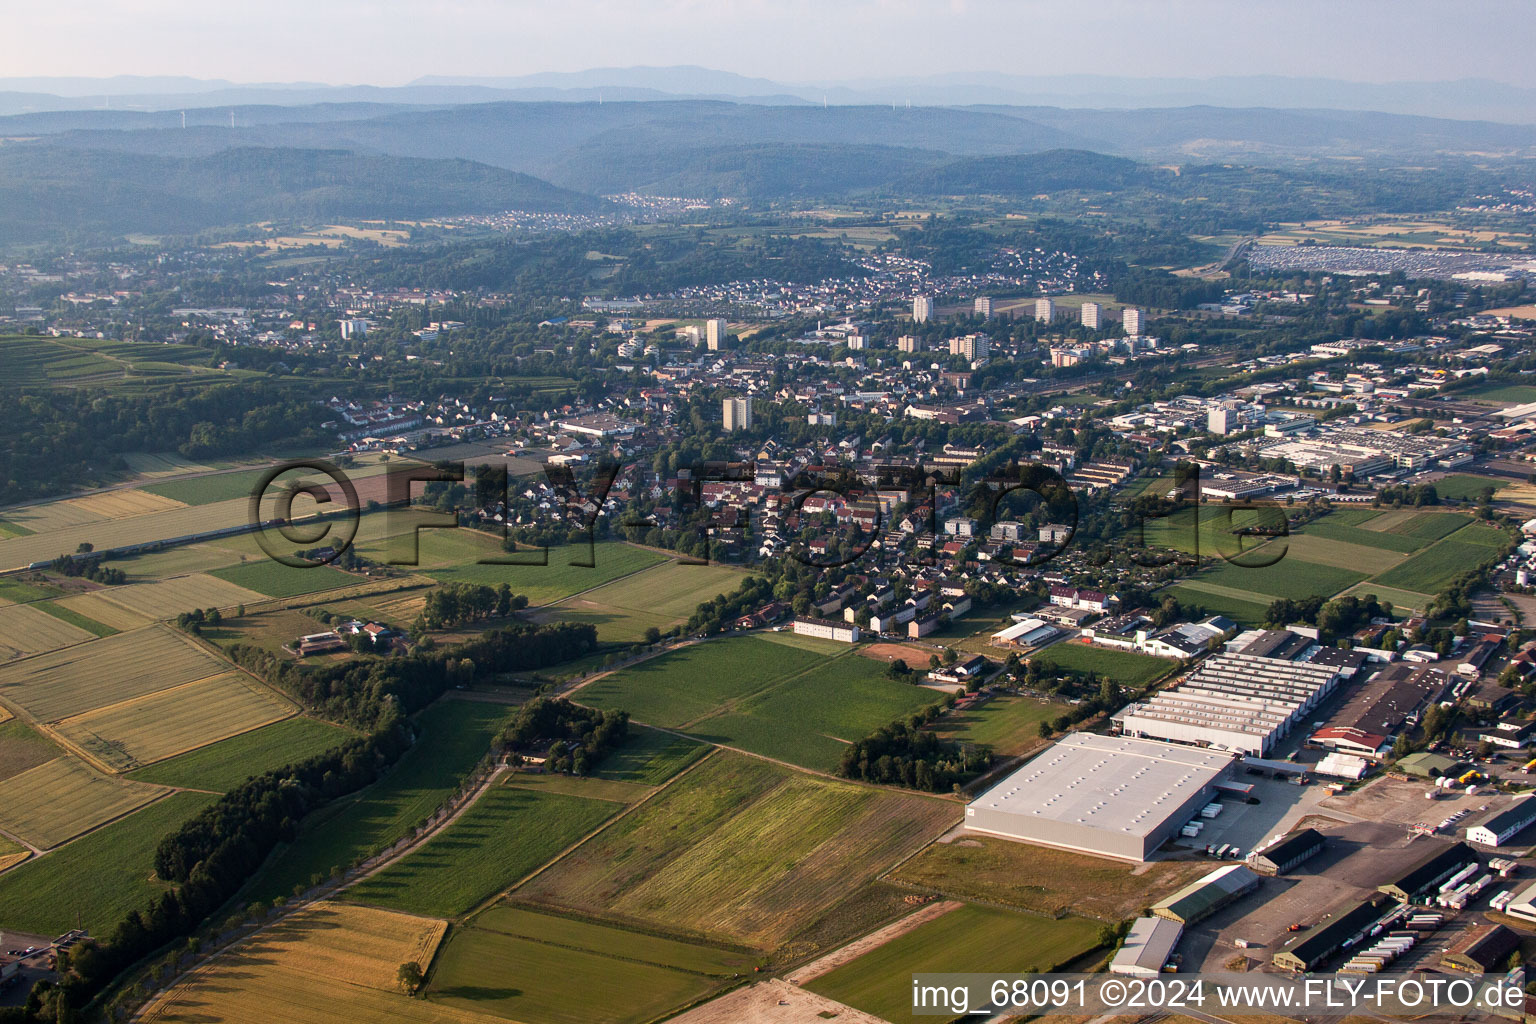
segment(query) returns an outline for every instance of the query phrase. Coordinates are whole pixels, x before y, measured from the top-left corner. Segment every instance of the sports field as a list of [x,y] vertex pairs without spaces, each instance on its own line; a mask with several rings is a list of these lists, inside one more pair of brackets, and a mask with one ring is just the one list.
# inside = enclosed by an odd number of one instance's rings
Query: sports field
[[97,935],[108,935],[129,911],[144,908],[161,887],[151,880],[155,849],[164,837],[217,798],[201,793],[174,793],[114,823],[70,843],[0,877],[0,926],[47,935],[58,935],[78,925]]
[[457,931],[444,947],[433,970],[427,999],[442,1006],[488,1012],[526,1024],[644,1024],[705,996],[723,984],[722,979],[697,968],[714,967],[722,960],[719,950],[633,933],[514,908],[497,907],[476,918],[470,927]]
[[473,701],[442,700],[425,710],[417,719],[421,735],[384,778],[354,798],[341,800],[306,820],[297,839],[274,856],[250,884],[250,899],[268,899],[291,896],[294,885],[308,885],[315,874],[328,878],[334,867],[343,867],[400,839],[441,805],[489,750],[493,738],[511,715],[509,707]]
[[489,790],[463,816],[417,851],[345,892],[348,900],[422,915],[451,918],[463,915],[516,883],[621,809],[620,804],[498,785]]
[[774,949],[841,898],[960,820],[960,806],[939,799],[836,782],[740,755],[718,751],[516,891],[519,900],[611,918],[629,919],[702,938]]
[[49,614],[31,605],[12,604],[0,607],[0,663],[56,650],[96,638],[94,633]]
[[325,565],[308,568],[296,568],[271,560],[258,560],[211,571],[208,575],[269,597],[290,597],[334,589],[363,582],[365,578]]
[[735,590],[743,578],[741,570],[715,565],[689,565],[671,560],[609,584],[575,598],[568,599],[550,608],[547,617],[553,620],[590,623],[597,626],[600,640],[627,642],[641,639],[648,628],[656,628],[664,632],[686,621],[700,603]]
[[966,710],[950,710],[929,729],[943,739],[955,742],[984,745],[1001,755],[1007,756],[1022,753],[1040,741],[1039,722],[1050,720],[1070,710],[1070,706],[1019,696],[992,697],[982,705]]
[[323,903],[295,914],[195,970],[187,978],[156,998],[141,1018],[148,1024],[273,1024],[328,1024],[340,1020],[374,1024],[489,1024],[501,1019],[470,1009],[459,1009],[405,996],[395,980],[400,963],[430,964],[442,939],[445,923],[361,907]]
[[1100,923],[1081,917],[1066,917],[1055,920],[1013,911],[967,904],[925,923],[805,984],[807,989],[892,1022],[925,1022],[936,1018],[912,1014],[912,974],[930,972],[959,972],[1026,974],[1047,971],[1077,958],[1097,946]]
[[296,704],[243,672],[227,672],[65,719],[55,726],[57,733],[112,771],[125,772],[266,725],[297,713]]
[[183,612],[209,608],[232,609],[244,604],[254,604],[267,600],[262,594],[208,574],[199,573],[145,583],[132,583],[97,592],[97,596],[114,603],[131,612],[152,619],[171,619]]
[[0,696],[15,704],[39,721],[54,722],[95,709],[221,673],[228,668],[189,640],[162,626],[152,626],[31,658],[0,669]]
[[165,794],[162,788],[113,778],[99,773],[73,757],[65,756],[56,758],[0,782],[0,827],[37,847],[49,849],[127,813]]
[[[494,586],[506,582],[513,592],[526,595],[532,605],[544,605],[610,583],[614,580],[662,562],[666,556],[619,542],[609,541],[596,544],[592,567],[570,565],[571,560],[586,560],[588,551],[585,545],[570,545],[548,549],[548,565],[511,565],[464,563],[456,566],[427,570],[424,574],[444,582],[462,582]],[[513,557],[532,558],[536,552],[521,552]]]
[[156,784],[226,792],[253,776],[315,756],[335,747],[353,735],[350,730],[310,718],[295,716],[212,744],[131,773],[130,778]]
[[1136,915],[1148,906],[1210,870],[1208,861],[1167,861],[1133,864],[1013,841],[982,836],[968,836],[951,843],[932,844],[893,873],[893,880],[956,898],[982,901],[1025,909],[1049,916],[1072,913],[1115,922]]
[[1168,672],[1176,664],[1168,659],[1128,651],[1076,642],[1064,642],[1051,645],[1028,659],[1032,663],[1040,665],[1042,671],[1062,671],[1093,674],[1113,679],[1119,685],[1138,688]]

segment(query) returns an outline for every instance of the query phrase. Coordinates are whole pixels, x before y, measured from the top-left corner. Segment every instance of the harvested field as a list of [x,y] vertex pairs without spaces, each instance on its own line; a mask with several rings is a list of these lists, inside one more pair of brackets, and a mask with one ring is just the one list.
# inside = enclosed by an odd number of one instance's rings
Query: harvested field
[[128,453],[123,456],[132,471],[143,477],[154,478],[210,471],[212,467],[188,460],[173,452],[161,453]]
[[777,947],[847,893],[959,821],[960,806],[940,799],[835,782],[739,755],[717,752],[649,801],[623,817],[515,892],[518,900],[600,916],[630,919],[686,934],[765,948]]
[[424,967],[431,962],[446,926],[443,922],[363,908],[325,903],[297,913],[200,968],[156,999],[141,1018],[147,1024],[210,1024],[217,1021],[226,1024],[328,1024],[340,1020],[371,1024],[487,1024],[500,1019],[408,997],[400,992],[395,976],[400,963],[415,961]]
[[688,565],[672,560],[603,586],[575,598],[569,598],[548,609],[547,619],[590,623],[598,627],[600,639],[620,641],[639,640],[651,626],[664,631],[686,621],[700,603],[736,589],[744,575],[740,570],[716,565]]
[[0,663],[53,651],[94,638],[95,634],[29,605],[0,606]]
[[61,749],[47,738],[22,721],[6,718],[0,720],[0,782],[59,757],[62,753]]
[[153,619],[139,612],[133,611],[110,599],[102,592],[90,592],[59,599],[56,603],[61,607],[85,616],[118,631],[133,630],[149,624]]
[[60,757],[0,782],[0,827],[37,847],[52,848],[152,801],[167,792],[162,788],[119,780],[97,773],[75,758]]
[[182,612],[212,607],[223,609],[267,601],[265,595],[208,574],[199,573],[150,583],[139,583],[116,587],[99,592],[100,596],[132,612],[155,619],[171,619]]
[[[1397,552],[1306,533],[1298,533],[1288,537],[1282,542],[1286,548],[1285,561],[1295,560],[1301,562],[1327,566],[1344,566],[1373,575],[1387,570],[1405,560],[1406,555]],[[1305,567],[1294,567],[1297,572],[1311,571]]]
[[163,511],[184,507],[184,503],[141,490],[131,489],[119,489],[77,498],[67,499],[61,503],[88,512],[102,519],[117,519]]
[[262,726],[296,714],[298,708],[286,698],[242,672],[228,672],[71,717],[54,726],[59,735],[114,772],[125,772]]
[[306,717],[290,717],[255,730],[189,752],[135,772],[130,776],[136,780],[165,785],[221,791],[232,789],[250,777],[318,755],[338,746],[355,735],[351,730]]
[[41,722],[54,722],[98,708],[220,673],[228,668],[191,641],[162,626],[153,626],[37,656],[0,669],[0,696]]

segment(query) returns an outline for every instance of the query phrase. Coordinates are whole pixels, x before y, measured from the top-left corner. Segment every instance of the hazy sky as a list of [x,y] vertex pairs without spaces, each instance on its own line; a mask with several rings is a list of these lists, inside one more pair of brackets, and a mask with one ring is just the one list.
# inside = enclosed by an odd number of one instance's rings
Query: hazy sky
[[1170,77],[1257,73],[1322,76],[1371,81],[1440,80],[1475,76],[1536,87],[1536,5],[1530,0],[921,0],[437,0],[257,0],[51,0],[41,3],[0,0],[6,43],[0,76],[175,74],[249,82],[294,81],[394,85],[425,75],[507,75],[608,66],[694,64],[795,83],[981,70],[1031,74],[1091,73]]

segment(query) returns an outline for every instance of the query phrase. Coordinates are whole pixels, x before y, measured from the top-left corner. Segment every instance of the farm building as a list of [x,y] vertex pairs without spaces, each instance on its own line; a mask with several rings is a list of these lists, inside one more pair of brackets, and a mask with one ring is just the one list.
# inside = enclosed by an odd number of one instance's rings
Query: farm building
[[1469,841],[1489,846],[1499,846],[1507,841],[1536,821],[1536,800],[1528,795],[1517,799],[1507,807],[1479,825],[1468,828],[1467,837]]
[[1123,734],[1194,744],[1264,757],[1278,740],[1332,692],[1339,676],[1333,668],[1264,657],[1223,653],[1209,659],[1181,685],[1155,693],[1150,699],[1128,705],[1112,718]]
[[1464,843],[1458,842],[1432,853],[1397,879],[1379,886],[1379,891],[1395,898],[1404,903],[1411,903],[1463,868],[1477,860],[1475,852]]
[[1142,739],[1079,733],[1064,738],[973,800],[966,809],[967,830],[1129,861],[1143,861],[1215,796],[1217,783],[1227,778],[1234,762],[1232,755]]
[[860,638],[860,630],[858,626],[829,620],[804,617],[797,617],[794,622],[793,632],[798,635],[805,635],[849,643],[857,643]]
[[1502,972],[1513,953],[1520,949],[1521,942],[1518,934],[1501,925],[1492,924],[1487,926],[1469,928],[1465,935],[1447,950],[1441,962],[1444,968],[1478,974]]
[[1324,924],[1307,934],[1293,947],[1279,951],[1272,958],[1274,965],[1282,969],[1297,971],[1310,971],[1349,942],[1366,934],[1391,908],[1389,901],[1376,897],[1340,911]]
[[1262,849],[1251,854],[1246,862],[1258,875],[1275,876],[1291,870],[1321,851],[1326,844],[1326,837],[1316,829],[1306,828],[1297,831]]
[[1196,923],[1256,889],[1260,879],[1244,864],[1229,864],[1206,875],[1151,907],[1154,916],[1186,926]]
[[1149,977],[1158,975],[1167,963],[1183,931],[1182,925],[1167,919],[1156,917],[1142,917],[1134,921],[1121,947],[1116,953],[1109,966],[1110,973],[1116,974]]

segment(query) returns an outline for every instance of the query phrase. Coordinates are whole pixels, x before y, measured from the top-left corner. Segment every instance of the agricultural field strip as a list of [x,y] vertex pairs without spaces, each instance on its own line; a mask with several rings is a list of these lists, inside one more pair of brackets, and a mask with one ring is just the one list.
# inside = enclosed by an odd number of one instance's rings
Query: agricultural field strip
[[[719,707],[711,712],[684,723],[677,728],[684,731],[696,727],[702,723],[736,712],[738,708],[808,675],[825,669],[828,665],[853,655],[854,651],[850,649],[823,661],[815,663],[805,668],[769,680],[757,690],[730,698],[721,703]],[[827,737],[844,743],[851,742],[834,736]]]
[[[595,931],[607,931],[626,936],[630,934],[611,925],[586,921],[581,918],[546,913],[513,905],[498,905],[480,914],[468,925],[477,929],[575,952],[592,953],[616,960],[675,970],[710,978],[721,977],[720,973],[679,962],[683,958],[665,955],[669,952],[683,953],[691,948],[703,952],[718,952],[717,948],[682,939],[674,939],[666,936],[637,933],[642,945],[649,939],[661,954],[646,958],[622,951],[632,948],[628,945],[621,947],[600,946],[598,942],[578,943],[576,937],[562,936],[567,942],[536,933],[534,928],[518,928],[487,921],[491,913],[502,911],[550,920],[578,932],[585,926]],[[741,956],[756,956],[753,952],[742,951]]]

